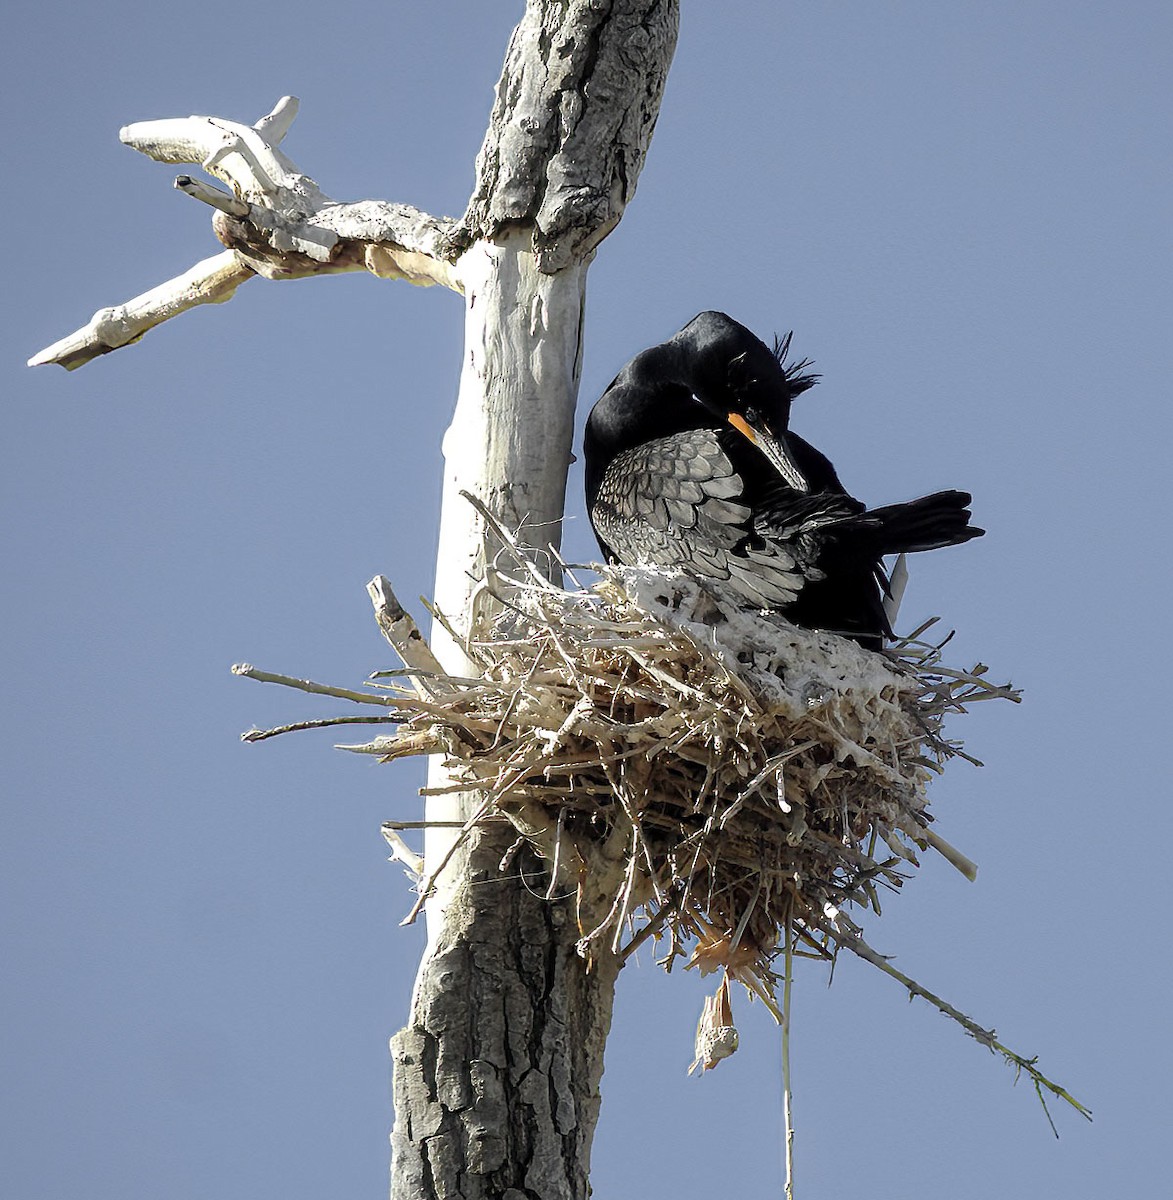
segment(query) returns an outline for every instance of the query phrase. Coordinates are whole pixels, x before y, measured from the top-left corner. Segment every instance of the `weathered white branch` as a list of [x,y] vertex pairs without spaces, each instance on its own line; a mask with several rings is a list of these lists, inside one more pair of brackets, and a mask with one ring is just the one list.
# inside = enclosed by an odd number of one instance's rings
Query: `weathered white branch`
[[277,145],[283,140],[299,110],[299,102],[296,97],[284,96],[277,103],[271,112],[256,122],[254,128],[265,136],[272,145]]
[[[319,208],[326,201],[315,181],[300,172],[277,147],[296,115],[298,103],[295,97],[283,97],[271,114],[252,125],[200,115],[132,123],[120,129],[120,141],[160,162],[199,164],[209,174],[232,186],[239,198],[262,204],[280,199],[283,208],[294,195],[302,199],[307,211]],[[279,134],[275,139],[267,135],[274,130]]]
[[156,325],[202,304],[223,302],[229,299],[240,284],[255,277],[255,271],[231,249],[197,263],[186,272],[122,304],[98,310],[87,325],[41,351],[27,361],[29,366],[55,363],[73,370],[104,354],[135,342]]
[[452,220],[432,216],[407,205],[381,201],[335,202],[277,148],[297,113],[297,99],[284,96],[270,113],[252,126],[215,117],[195,116],[134,123],[119,131],[122,142],[163,163],[196,164],[232,189],[230,194],[188,175],[179,175],[174,186],[215,209],[212,229],[232,254],[201,262],[183,275],[145,293],[126,304],[101,310],[88,325],[35,355],[28,365],[57,363],[73,370],[101,354],[133,342],[149,329],[197,304],[227,300],[240,282],[256,273],[273,281],[364,269],[382,279],[403,279],[418,285],[440,284],[461,293],[464,285],[453,260]]

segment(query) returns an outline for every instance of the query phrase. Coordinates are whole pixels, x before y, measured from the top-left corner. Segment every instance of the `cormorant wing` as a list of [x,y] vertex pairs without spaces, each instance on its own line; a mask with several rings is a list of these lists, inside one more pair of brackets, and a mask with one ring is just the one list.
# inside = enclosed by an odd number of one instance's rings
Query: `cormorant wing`
[[728,585],[742,602],[761,607],[779,607],[794,601],[806,581],[804,555],[757,531],[754,510],[744,500],[744,482],[722,444],[722,434],[702,427],[651,439],[618,454],[605,469],[589,516],[605,550],[622,562],[681,570]]

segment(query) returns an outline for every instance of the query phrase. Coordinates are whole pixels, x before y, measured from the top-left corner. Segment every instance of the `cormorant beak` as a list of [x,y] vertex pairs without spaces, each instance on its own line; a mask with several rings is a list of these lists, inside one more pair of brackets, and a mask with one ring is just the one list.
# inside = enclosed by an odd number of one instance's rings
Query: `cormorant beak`
[[776,435],[769,429],[761,418],[751,413],[748,417],[733,410],[725,414],[726,421],[758,448],[766,457],[787,485],[799,491],[808,492],[810,485],[794,461],[785,437]]

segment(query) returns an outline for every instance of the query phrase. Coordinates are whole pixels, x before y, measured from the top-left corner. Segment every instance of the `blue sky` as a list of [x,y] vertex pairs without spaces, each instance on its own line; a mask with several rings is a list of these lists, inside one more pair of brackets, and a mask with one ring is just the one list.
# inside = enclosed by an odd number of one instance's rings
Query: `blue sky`
[[[454,215],[463,209],[506,40],[522,3],[148,6],[22,6],[6,22],[8,220],[3,325],[2,613],[4,1122],[0,1185],[10,1197],[309,1198],[384,1195],[390,1114],[387,1039],[403,1022],[422,931],[397,928],[412,900],[377,831],[381,819],[416,814],[419,765],[385,767],[331,751],[330,732],[244,747],[238,732],[332,709],[228,674],[233,661],[349,685],[390,664],[363,587],[379,571],[407,598],[431,589],[442,437],[456,392],[462,312],[456,296],[356,277],[246,286],[230,304],[192,313],[76,373],[22,365],[35,350],[216,250],[203,209],[170,189],[172,171],[118,145],[125,122],[198,112],[254,121],[286,92],[303,100],[286,151],[335,198],[383,197]],[[1042,1065],[1097,1111],[1094,1125],[1058,1109],[1056,1143],[1029,1088],[937,1014],[861,963],[805,970],[796,989],[793,1055],[800,1197],[866,1189],[880,1198],[1156,1195],[1163,1189],[1170,978],[1164,878],[1169,844],[1170,337],[1168,5],[1158,2],[686,4],[680,44],[639,194],[590,271],[582,413],[627,358],[706,308],[723,308],[765,336],[788,329],[825,378],[796,408],[794,427],[829,453],[855,495],[883,504],[951,485],[970,489],[986,539],[916,561],[903,618],[937,615],[957,631],[953,653],[1025,688],[1025,703],[981,709],[954,727],[986,768],[953,767],[932,792],[940,830],[982,867],[975,885],[933,860],[868,930],[873,945]],[[593,1173],[598,1196],[776,1195],[780,1177],[778,1036],[760,1008],[737,999],[743,1049],[705,1079],[685,1077],[702,987],[645,962],[622,973]],[[565,548],[572,557],[594,554],[575,474]]]

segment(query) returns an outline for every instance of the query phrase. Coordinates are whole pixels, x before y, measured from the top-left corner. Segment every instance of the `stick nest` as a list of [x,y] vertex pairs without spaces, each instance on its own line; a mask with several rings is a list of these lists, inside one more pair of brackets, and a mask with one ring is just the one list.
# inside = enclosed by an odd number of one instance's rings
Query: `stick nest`
[[981,698],[1018,698],[1013,689],[989,684],[980,665],[965,673],[943,666],[938,648],[915,637],[880,655],[832,634],[801,629],[773,614],[721,609],[718,599],[695,581],[644,570],[607,568],[593,587],[563,590],[532,570],[514,576],[492,570],[465,646],[478,677],[427,679],[428,699],[404,720],[397,737],[354,747],[389,758],[442,746],[455,781],[485,797],[478,819],[507,819],[550,861],[554,880],[577,893],[583,954],[602,944],[624,954],[652,933],[669,938],[668,965],[681,953],[704,972],[724,967],[775,1009],[775,960],[781,951],[828,956],[837,933],[859,934],[843,907],[854,903],[880,912],[880,889],[897,889],[930,846],[971,876],[975,868],[932,831],[926,785],[961,748],[943,735],[943,719]]
[[[477,505],[503,546],[474,603],[470,634],[458,638],[474,668],[466,678],[447,675],[381,575],[368,586],[380,626],[405,663],[405,671],[376,672],[363,692],[236,666],[239,675],[380,708],[381,715],[312,720],[242,735],[252,742],[293,730],[356,723],[394,723],[396,733],[342,748],[388,760],[415,754],[443,754],[455,790],[483,797],[457,839],[481,823],[506,821],[550,863],[549,894],[576,898],[581,953],[629,955],[650,936],[667,943],[666,968],[681,957],[704,973],[724,972],[698,1027],[696,1066],[711,1067],[738,1045],[729,1005],[729,979],[738,979],[782,1022],[794,955],[830,957],[845,947],[923,998],[1030,1079],[1045,1109],[1048,1093],[1090,1118],[1089,1111],[1027,1058],[872,950],[846,906],[879,911],[881,890],[897,891],[931,848],[972,879],[977,868],[933,830],[926,785],[954,756],[977,762],[943,732],[945,719],[981,699],[1020,699],[1015,688],[990,683],[981,663],[966,672],[943,664],[940,644],[925,639],[932,621],[881,654],[834,635],[795,627],[775,614],[729,609],[696,581],[646,570],[599,568],[594,586],[556,587],[531,565],[510,534]],[[397,832],[426,822],[386,822],[383,835],[420,881],[416,917],[446,862],[423,864]]]

